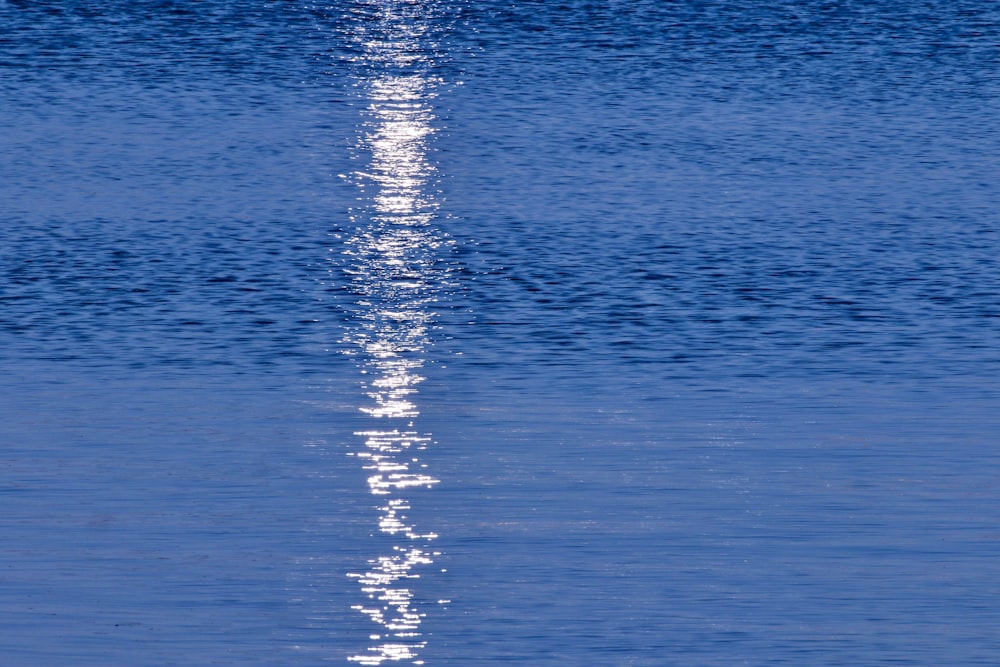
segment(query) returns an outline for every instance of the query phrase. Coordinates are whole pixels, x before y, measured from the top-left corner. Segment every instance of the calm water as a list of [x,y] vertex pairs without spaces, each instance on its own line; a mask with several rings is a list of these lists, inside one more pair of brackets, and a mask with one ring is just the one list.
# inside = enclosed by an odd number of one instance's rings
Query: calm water
[[7,665],[487,664],[660,666],[805,665],[997,665],[1000,621],[1000,132],[1000,10],[985,2],[496,2],[458,1],[33,3],[0,0],[0,536],[0,663]]

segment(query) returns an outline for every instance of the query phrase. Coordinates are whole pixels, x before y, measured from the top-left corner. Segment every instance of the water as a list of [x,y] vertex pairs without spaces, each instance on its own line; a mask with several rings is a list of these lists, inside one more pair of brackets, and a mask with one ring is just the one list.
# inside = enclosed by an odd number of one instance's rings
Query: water
[[1,662],[12,665],[325,664],[740,665],[997,664],[998,572],[998,247],[997,10],[985,3],[458,2],[238,3],[0,3],[2,245],[0,249]]

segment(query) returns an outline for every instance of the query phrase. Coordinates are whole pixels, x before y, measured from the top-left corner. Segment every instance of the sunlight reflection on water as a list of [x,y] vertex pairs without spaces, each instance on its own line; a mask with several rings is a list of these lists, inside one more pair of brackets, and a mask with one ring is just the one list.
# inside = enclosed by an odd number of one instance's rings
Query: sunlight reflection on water
[[437,534],[420,531],[406,521],[411,490],[431,487],[439,481],[426,472],[418,454],[430,445],[430,436],[414,430],[414,419],[420,414],[415,399],[429,340],[428,329],[433,317],[429,309],[440,291],[441,278],[435,273],[436,251],[444,241],[429,228],[438,205],[427,187],[434,170],[427,158],[427,138],[433,133],[432,82],[426,76],[405,71],[423,62],[419,56],[422,28],[410,13],[420,5],[413,3],[386,3],[377,7],[376,27],[365,32],[363,59],[371,72],[359,85],[367,102],[357,155],[368,159],[367,167],[350,175],[360,191],[358,210],[353,211],[357,231],[347,242],[346,253],[352,261],[352,288],[356,296],[355,326],[347,338],[354,345],[370,402],[360,410],[375,419],[390,421],[385,427],[358,432],[365,446],[354,455],[363,460],[371,493],[381,497],[379,532],[392,538],[391,552],[368,559],[366,570],[347,575],[358,580],[366,602],[352,606],[380,627],[369,636],[375,644],[349,660],[367,665],[406,660],[422,665],[417,652],[426,645],[419,628],[424,614],[416,603],[410,581],[421,578],[416,569],[431,565],[438,554],[430,547]]

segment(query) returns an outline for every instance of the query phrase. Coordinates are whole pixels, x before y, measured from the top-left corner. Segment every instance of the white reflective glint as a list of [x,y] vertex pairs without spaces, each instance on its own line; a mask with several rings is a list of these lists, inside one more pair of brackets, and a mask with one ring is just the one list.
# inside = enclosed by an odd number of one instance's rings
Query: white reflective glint
[[416,401],[433,316],[429,308],[442,289],[437,256],[444,240],[430,228],[438,207],[430,183],[435,171],[428,159],[428,141],[433,133],[433,82],[423,72],[429,68],[428,47],[424,42],[431,3],[392,0],[369,5],[378,16],[364,25],[360,63],[369,74],[359,82],[365,101],[357,156],[369,158],[363,168],[350,175],[360,192],[355,222],[359,224],[345,251],[351,262],[352,287],[356,296],[355,325],[349,335],[365,378],[369,403],[360,409],[377,422],[377,428],[357,433],[364,446],[354,454],[362,461],[371,493],[378,498],[378,532],[391,540],[391,552],[369,558],[365,570],[348,574],[358,581],[363,602],[352,607],[376,624],[366,651],[348,659],[367,666],[390,661],[408,661],[419,665],[418,652],[427,644],[420,631],[423,615],[410,588],[437,553],[429,547],[436,534],[421,531],[408,520],[412,495],[439,482],[426,472],[418,454],[430,444],[430,436],[412,428],[419,411]]

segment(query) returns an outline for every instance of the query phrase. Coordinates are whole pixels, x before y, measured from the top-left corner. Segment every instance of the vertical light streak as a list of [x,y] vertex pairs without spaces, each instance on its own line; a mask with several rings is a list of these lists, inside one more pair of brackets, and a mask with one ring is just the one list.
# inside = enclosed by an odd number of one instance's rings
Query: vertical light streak
[[366,168],[351,175],[361,192],[356,216],[357,230],[348,243],[356,305],[356,325],[349,337],[356,350],[370,403],[361,409],[380,425],[356,434],[364,439],[364,448],[355,455],[363,460],[370,492],[380,499],[378,529],[391,542],[391,550],[368,560],[366,570],[348,574],[357,579],[366,602],[353,606],[377,625],[367,652],[348,658],[363,665],[378,665],[387,661],[407,661],[422,665],[417,653],[427,644],[419,630],[424,614],[414,600],[412,585],[437,554],[430,546],[437,535],[419,530],[407,521],[411,495],[418,489],[433,487],[439,481],[428,473],[419,456],[431,440],[413,427],[419,411],[415,401],[433,316],[430,307],[442,288],[436,264],[442,240],[430,227],[438,206],[428,186],[434,170],[427,158],[427,140],[433,132],[433,83],[421,72],[427,66],[422,24],[413,18],[419,2],[389,1],[367,5],[376,15],[359,33],[364,71],[370,73],[359,83],[367,101],[358,154],[370,156]]

